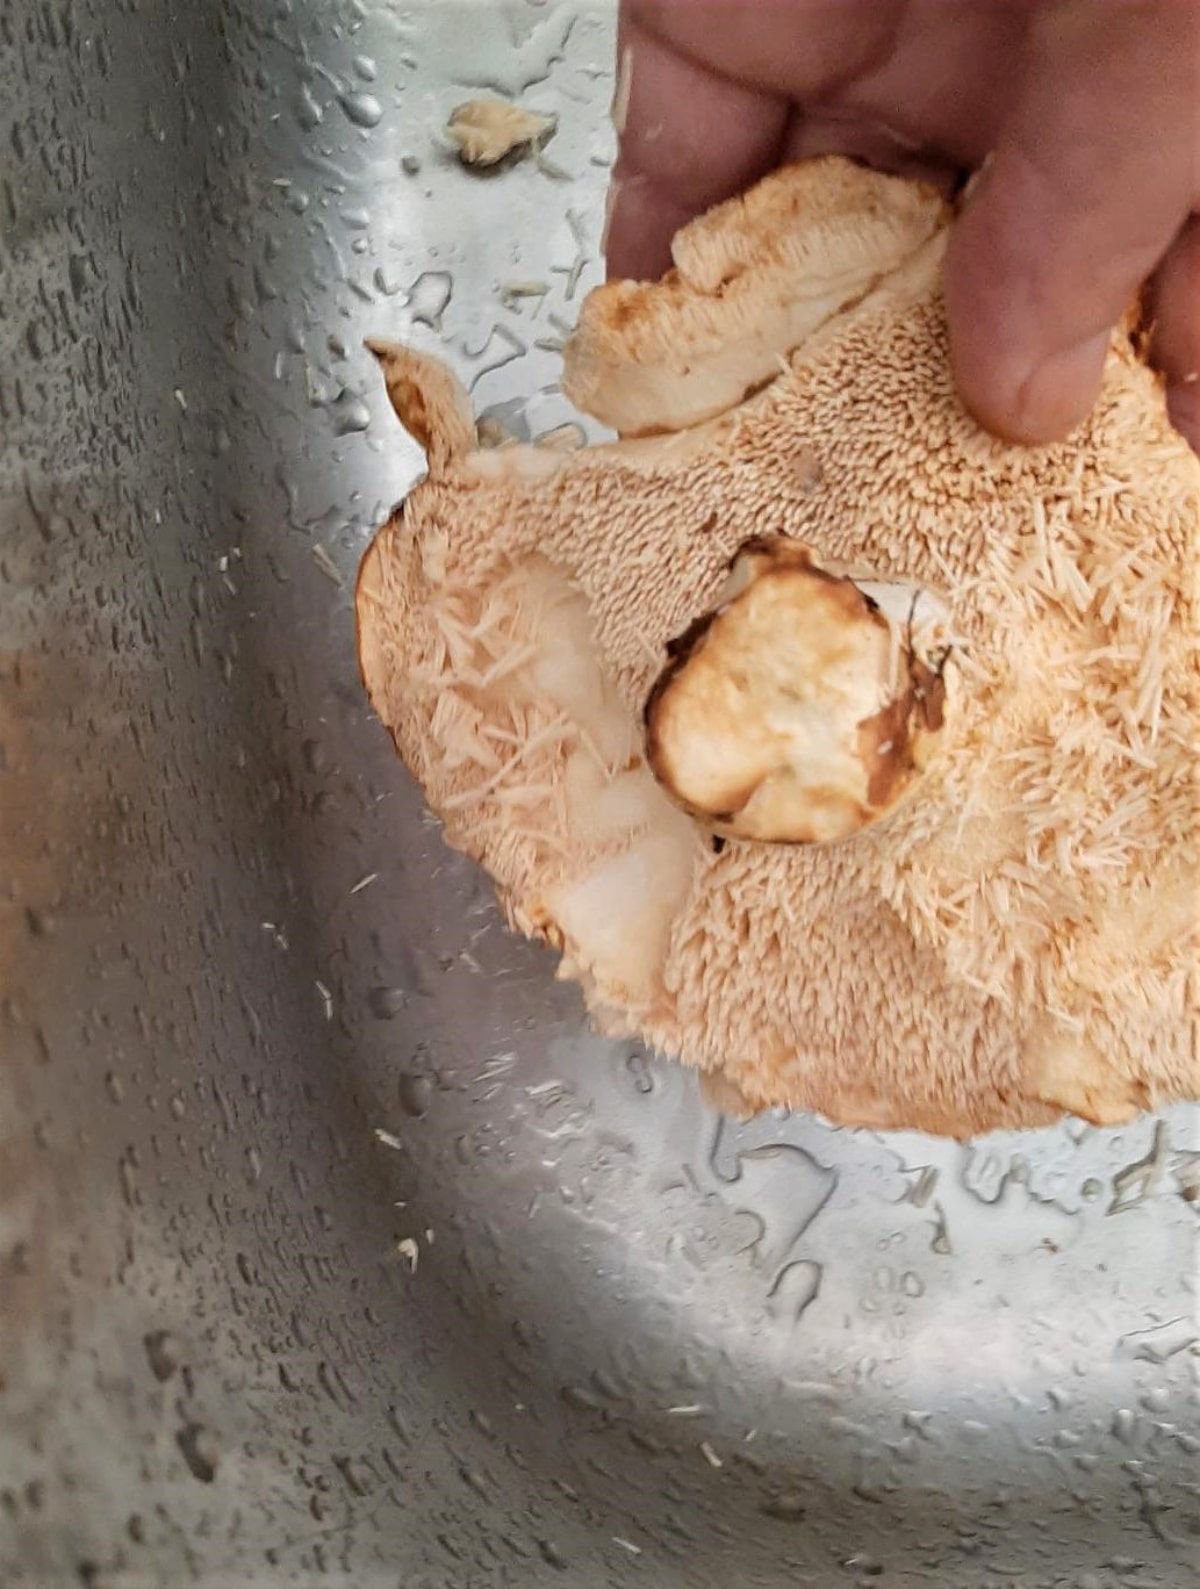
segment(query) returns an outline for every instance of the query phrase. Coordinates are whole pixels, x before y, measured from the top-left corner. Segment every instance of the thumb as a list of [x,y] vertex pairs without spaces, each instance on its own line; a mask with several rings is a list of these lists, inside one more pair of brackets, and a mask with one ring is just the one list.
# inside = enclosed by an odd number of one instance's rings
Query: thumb
[[787,118],[787,103],[781,97],[737,82],[681,53],[638,22],[640,7],[627,2],[622,8],[620,39],[621,74],[617,112],[619,143],[604,244],[610,276],[655,277],[671,264],[671,239],[687,220],[752,184],[776,163]]
[[1192,0],[1113,0],[1101,8],[1091,0],[1056,0],[1030,24],[1024,89],[953,231],[946,269],[946,295],[954,372],[964,403],[987,428],[1013,440],[1033,444],[1058,439],[1088,414],[1097,396],[1110,333],[1165,253],[1188,213],[1197,189],[1200,64],[1200,6]]

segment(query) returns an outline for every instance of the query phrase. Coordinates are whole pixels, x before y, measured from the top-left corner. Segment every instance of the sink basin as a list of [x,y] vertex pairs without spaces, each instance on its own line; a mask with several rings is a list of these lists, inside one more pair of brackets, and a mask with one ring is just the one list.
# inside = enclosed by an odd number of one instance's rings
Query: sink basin
[[[554,981],[554,958],[506,933],[485,878],[445,848],[356,679],[352,601],[357,559],[423,463],[395,422],[363,337],[410,340],[451,360],[482,409],[529,436],[573,418],[558,389],[558,346],[599,266],[614,44],[608,5],[317,0],[0,0],[0,1491],[0,1578],[7,1586],[330,1585],[375,1589],[949,1586],[953,1589],[1183,1589],[1200,1554],[1197,1255],[1200,1129],[1186,1108],[1104,1132],[1080,1124],[969,1143],[836,1130],[809,1116],[723,1120],[678,1065],[588,1033],[576,992]],[[462,169],[440,132],[452,107],[497,92],[560,118],[545,152],[485,175]]]

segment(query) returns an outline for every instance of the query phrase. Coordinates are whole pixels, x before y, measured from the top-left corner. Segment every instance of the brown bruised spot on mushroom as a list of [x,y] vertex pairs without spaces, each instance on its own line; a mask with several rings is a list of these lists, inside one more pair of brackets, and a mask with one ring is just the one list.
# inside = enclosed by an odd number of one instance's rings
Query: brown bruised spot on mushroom
[[899,581],[860,580],[822,568],[805,545],[780,537],[757,537],[746,543],[732,562],[728,584],[717,605],[667,647],[670,660],[649,695],[645,713],[647,760],[659,782],[681,807],[722,834],[761,841],[811,843],[843,839],[883,816],[911,791],[928,764],[946,719],[947,614],[941,602],[924,588]]
[[459,105],[452,111],[445,130],[448,137],[456,147],[461,161],[468,166],[492,167],[514,153],[525,153],[538,146],[552,134],[556,126],[556,119],[497,99],[479,98]]

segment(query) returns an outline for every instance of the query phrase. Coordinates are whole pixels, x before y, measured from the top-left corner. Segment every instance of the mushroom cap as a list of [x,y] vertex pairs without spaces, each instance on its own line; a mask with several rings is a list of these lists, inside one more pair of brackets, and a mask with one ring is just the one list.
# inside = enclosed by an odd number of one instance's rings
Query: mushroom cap
[[[609,287],[590,298],[566,358],[572,391],[619,394],[625,370],[632,437],[568,454],[531,445],[478,450],[462,392],[441,364],[400,348],[379,351],[399,417],[426,446],[431,472],[376,537],[362,563],[357,598],[361,670],[371,699],[453,843],[488,867],[511,924],[554,945],[601,1030],[644,1040],[707,1071],[725,1102],[810,1108],[846,1124],[968,1133],[1046,1123],[1067,1111],[1105,1123],[1200,1092],[1197,1029],[1196,735],[1200,677],[1197,589],[1200,465],[1170,424],[1159,379],[1143,364],[1129,326],[1114,333],[1097,408],[1065,443],[1023,450],[986,435],[962,410],[951,383],[940,277],[948,214],[914,185],[828,158],[786,170],[686,228],[675,249],[738,259],[736,326],[722,320],[731,289],[722,274],[637,287],[637,316],[621,323]],[[933,591],[944,605],[953,643],[946,721],[913,753],[908,786],[833,837],[772,830],[791,844],[735,836],[715,848],[705,801],[684,801],[641,723],[674,641],[705,614],[777,585],[768,560],[730,602],[729,563],[764,531],[800,545],[784,587],[807,610],[819,586],[860,651],[846,722],[899,622],[896,592]],[[850,237],[885,216],[889,253],[849,297],[834,289]],[[794,236],[763,265],[769,279],[756,293],[756,217],[774,206]],[[745,653],[758,668],[789,643],[786,599]],[[723,336],[771,349],[773,373],[751,377]],[[788,296],[821,306],[800,332],[778,312]],[[702,390],[679,370],[708,366]]]

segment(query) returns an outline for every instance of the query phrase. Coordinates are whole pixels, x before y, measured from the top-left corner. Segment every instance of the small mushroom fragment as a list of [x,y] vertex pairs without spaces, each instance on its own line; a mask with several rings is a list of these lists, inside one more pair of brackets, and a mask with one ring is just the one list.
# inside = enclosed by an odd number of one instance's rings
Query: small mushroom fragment
[[746,839],[808,843],[842,839],[884,815],[906,795],[927,765],[945,724],[948,615],[939,600],[919,585],[861,581],[825,570],[801,543],[779,537],[759,537],[745,544],[732,562],[729,582],[716,607],[667,647],[671,659],[650,694],[645,713],[647,761],[662,786],[684,808],[721,834]]
[[465,165],[487,167],[495,165],[514,152],[526,152],[548,137],[556,127],[556,119],[495,98],[480,98],[460,104],[453,109],[445,129],[447,135],[457,148],[460,159]]

